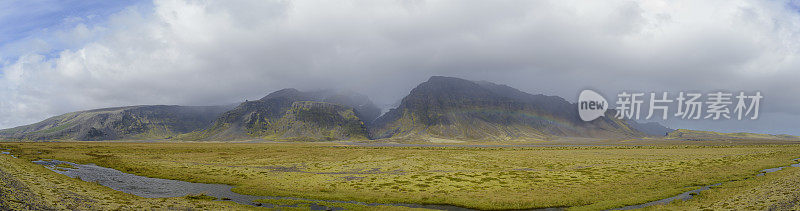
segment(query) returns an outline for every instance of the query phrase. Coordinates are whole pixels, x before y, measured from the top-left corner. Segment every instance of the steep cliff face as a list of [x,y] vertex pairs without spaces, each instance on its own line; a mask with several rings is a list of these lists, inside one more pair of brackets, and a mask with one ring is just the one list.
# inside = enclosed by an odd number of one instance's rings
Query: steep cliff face
[[435,76],[412,90],[410,94],[403,99],[400,106],[376,120],[371,130],[373,137],[382,138],[418,138],[423,139],[432,138],[470,140],[546,139],[558,136],[599,137],[622,137],[640,134],[636,131],[632,130],[622,121],[610,118],[602,117],[594,121],[588,122],[581,121],[577,113],[577,106],[559,97],[528,94],[504,85],[499,85],[487,82],[475,82],[456,78]]
[[[295,89],[284,89],[271,93],[260,100],[244,102],[237,107],[220,115],[208,129],[183,136],[180,138],[190,140],[225,140],[249,138],[279,139],[286,140],[340,140],[365,139],[369,137],[364,126],[365,122],[361,119],[374,119],[381,112],[365,96],[350,93],[332,92],[323,91],[317,92],[302,92]],[[357,131],[356,126],[363,129]],[[315,115],[320,117],[314,119]]]
[[56,139],[77,140],[88,140],[147,139],[158,139],[169,138],[181,134],[201,129],[207,126],[220,114],[230,108],[225,106],[178,106],[155,105],[151,106],[136,106],[100,109],[74,112],[50,118],[38,123],[4,130],[0,130],[0,137],[12,140],[52,140]]

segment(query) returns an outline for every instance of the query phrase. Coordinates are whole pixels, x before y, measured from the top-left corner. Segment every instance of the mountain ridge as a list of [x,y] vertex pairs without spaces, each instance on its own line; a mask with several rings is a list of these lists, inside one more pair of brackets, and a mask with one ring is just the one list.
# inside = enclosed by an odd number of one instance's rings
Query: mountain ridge
[[797,136],[760,134],[750,135],[741,133],[727,134],[703,131],[673,130],[657,124],[633,122],[614,118],[612,110],[607,110],[606,115],[589,122],[580,120],[577,110],[577,104],[568,101],[561,97],[527,93],[506,85],[483,81],[472,81],[453,77],[433,76],[414,88],[393,108],[381,115],[381,111],[367,96],[349,91],[334,91],[328,90],[302,91],[292,88],[283,89],[272,92],[259,99],[228,106],[200,106],[146,105],[106,108],[73,112],[52,117],[37,123],[8,129],[0,130],[0,139],[36,141],[55,140],[77,140],[86,141],[136,139],[163,139],[193,141],[277,140],[296,141],[358,141],[380,139],[395,141],[422,141],[443,140],[478,141],[549,140],[561,137],[574,137],[623,139],[645,137],[662,137],[672,139],[747,138],[793,139]]
[[[358,140],[369,139],[369,135],[366,130],[366,124],[380,114],[380,110],[365,96],[352,92],[335,92],[326,90],[305,92],[292,88],[288,88],[273,92],[258,100],[245,102],[233,109],[222,114],[206,129],[181,136],[180,139],[196,141],[243,139],[250,139],[254,138],[288,140]],[[318,119],[308,118],[310,112],[326,118],[329,122],[322,122]],[[298,128],[305,128],[305,131],[299,131]]]
[[166,105],[138,105],[120,107],[104,108],[73,112],[52,117],[37,123],[6,129],[0,131],[0,138],[16,140],[35,140],[33,141],[67,139],[88,141],[130,139],[167,139],[180,134],[203,128],[208,124],[219,114],[227,110],[229,106],[188,106]]

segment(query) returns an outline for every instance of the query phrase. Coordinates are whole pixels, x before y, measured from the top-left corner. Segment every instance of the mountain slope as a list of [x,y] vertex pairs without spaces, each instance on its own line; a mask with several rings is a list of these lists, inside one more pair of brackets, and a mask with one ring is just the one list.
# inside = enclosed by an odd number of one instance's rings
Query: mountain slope
[[308,101],[298,101],[293,103],[290,109],[286,111],[285,115],[273,123],[269,124],[262,124],[264,130],[254,131],[254,135],[302,141],[317,141],[315,140],[327,141],[348,139],[361,140],[368,139],[368,134],[363,122],[356,115],[353,109],[342,105],[332,103]]
[[623,121],[613,118],[602,117],[590,122],[580,121],[577,111],[577,106],[559,97],[529,94],[504,85],[500,85],[487,82],[475,82],[457,78],[435,76],[413,89],[402,101],[399,107],[391,110],[376,120],[371,130],[373,137],[381,138],[443,139],[476,140],[547,139],[558,136],[597,137],[614,137],[641,136],[642,134],[632,129]]
[[7,129],[0,131],[0,138],[15,140],[52,140],[56,139],[79,140],[106,140],[129,139],[162,139],[204,128],[211,123],[214,118],[229,108],[228,106],[180,106],[158,105],[146,105],[144,106],[136,106],[108,108],[74,112],[56,116],[34,124]]
[[649,136],[658,137],[662,137],[673,131],[675,130],[662,125],[656,122],[654,122],[640,123],[634,120],[627,120],[626,123],[633,129],[641,132]]
[[375,118],[380,114],[380,110],[365,96],[353,93],[324,91],[312,92],[302,92],[295,89],[284,89],[272,93],[259,100],[245,102],[233,109],[220,115],[211,126],[201,131],[185,135],[180,139],[191,140],[221,140],[244,139],[255,137],[267,139],[298,140],[361,140],[369,137],[364,123]]

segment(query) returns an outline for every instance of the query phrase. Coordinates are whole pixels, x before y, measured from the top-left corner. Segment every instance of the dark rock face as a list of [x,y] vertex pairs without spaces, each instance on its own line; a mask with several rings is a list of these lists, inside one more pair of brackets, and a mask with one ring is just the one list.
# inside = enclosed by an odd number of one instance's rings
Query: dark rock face
[[100,109],[76,112],[66,114],[50,118],[41,122],[30,125],[13,128],[0,131],[0,137],[9,139],[34,140],[71,139],[78,140],[109,140],[134,138],[139,139],[157,139],[168,138],[176,135],[201,129],[209,125],[215,117],[229,108],[225,106],[177,106],[155,105],[153,106],[136,106]]
[[372,135],[377,138],[410,137],[474,140],[506,140],[520,138],[544,139],[552,136],[611,137],[637,135],[636,131],[631,130],[625,123],[618,120],[603,117],[591,122],[581,122],[577,112],[577,106],[559,97],[529,94],[504,85],[499,85],[487,82],[476,82],[450,77],[434,76],[414,89],[402,101],[400,106],[377,119],[371,129]]
[[366,131],[364,119],[375,119],[381,111],[365,96],[352,93],[326,91],[308,92],[302,92],[295,89],[284,89],[271,93],[260,100],[244,102],[237,107],[223,114],[215,120],[212,126],[201,132],[187,136],[188,139],[205,140],[226,140],[239,138],[260,137],[273,139],[312,140],[336,140],[365,139],[369,137]]

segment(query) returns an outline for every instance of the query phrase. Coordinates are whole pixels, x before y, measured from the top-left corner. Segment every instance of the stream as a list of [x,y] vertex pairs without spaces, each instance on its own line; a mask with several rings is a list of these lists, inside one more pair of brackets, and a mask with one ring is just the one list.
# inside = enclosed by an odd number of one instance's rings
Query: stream
[[[203,194],[214,197],[218,200],[229,200],[241,204],[271,208],[290,207],[298,207],[298,205],[281,205],[253,202],[260,199],[283,199],[308,201],[308,203],[300,203],[309,205],[312,210],[345,210],[340,207],[330,207],[318,204],[322,202],[342,203],[369,206],[400,206],[414,208],[423,208],[441,210],[462,211],[475,210],[472,209],[449,205],[432,205],[397,203],[369,203],[353,201],[323,200],[288,197],[259,196],[239,194],[231,191],[232,186],[221,184],[214,184],[196,183],[181,181],[146,177],[122,172],[115,169],[103,167],[92,164],[79,164],[56,160],[40,160],[32,162],[43,166],[55,172],[74,178],[78,178],[84,181],[97,183],[115,190],[147,198],[183,197],[189,195]],[[611,210],[624,210],[637,209],[656,205],[667,204],[676,200],[688,200],[703,191],[708,190],[712,187],[722,185],[718,183],[688,191],[672,197],[646,203],[616,208]],[[763,176],[768,173],[779,171],[787,167],[800,167],[800,163],[785,166],[761,170],[757,176]],[[542,211],[547,210],[563,210],[569,207],[530,209]],[[12,156],[9,151],[2,151],[1,154],[7,154]],[[792,160],[800,162],[800,158]],[[70,169],[63,166],[71,166]]]
[[[310,201],[302,204],[308,204],[312,210],[344,210],[343,208],[337,207],[328,207],[314,202],[326,202],[354,204],[368,206],[400,206],[414,208],[422,208],[442,210],[450,210],[459,211],[471,209],[448,205],[431,205],[394,203],[390,204],[386,203],[368,203],[352,201],[326,200],[309,199],[292,197],[283,197],[259,196],[239,194],[231,191],[232,186],[221,184],[214,184],[196,183],[174,180],[146,177],[122,172],[118,170],[99,166],[92,164],[78,164],[64,161],[54,160],[40,160],[34,162],[58,173],[90,182],[94,182],[112,189],[146,198],[156,198],[179,197],[190,195],[203,194],[217,198],[217,200],[229,200],[238,203],[248,205],[273,208],[284,207],[299,207],[295,205],[288,206],[254,202],[255,200],[264,199],[284,199]],[[67,164],[74,168],[58,167],[59,164]]]
[[0,154],[4,154],[9,155],[14,158],[18,158],[17,157],[11,154],[10,153],[10,149],[0,149],[0,150],[4,150],[0,152]]
[[[703,191],[708,190],[712,187],[720,185],[724,183],[717,183],[711,185],[703,186],[697,189],[691,190],[672,197],[650,202],[642,204],[627,206],[619,208],[611,209],[614,210],[627,210],[638,209],[651,206],[667,204],[673,201],[678,200],[682,200],[684,201],[693,198],[693,196],[698,194]],[[800,167],[800,158],[792,160],[799,163],[788,165],[790,166],[784,166],[780,167],[761,170],[757,176],[764,176],[765,174],[775,172],[783,169],[787,167]]]

